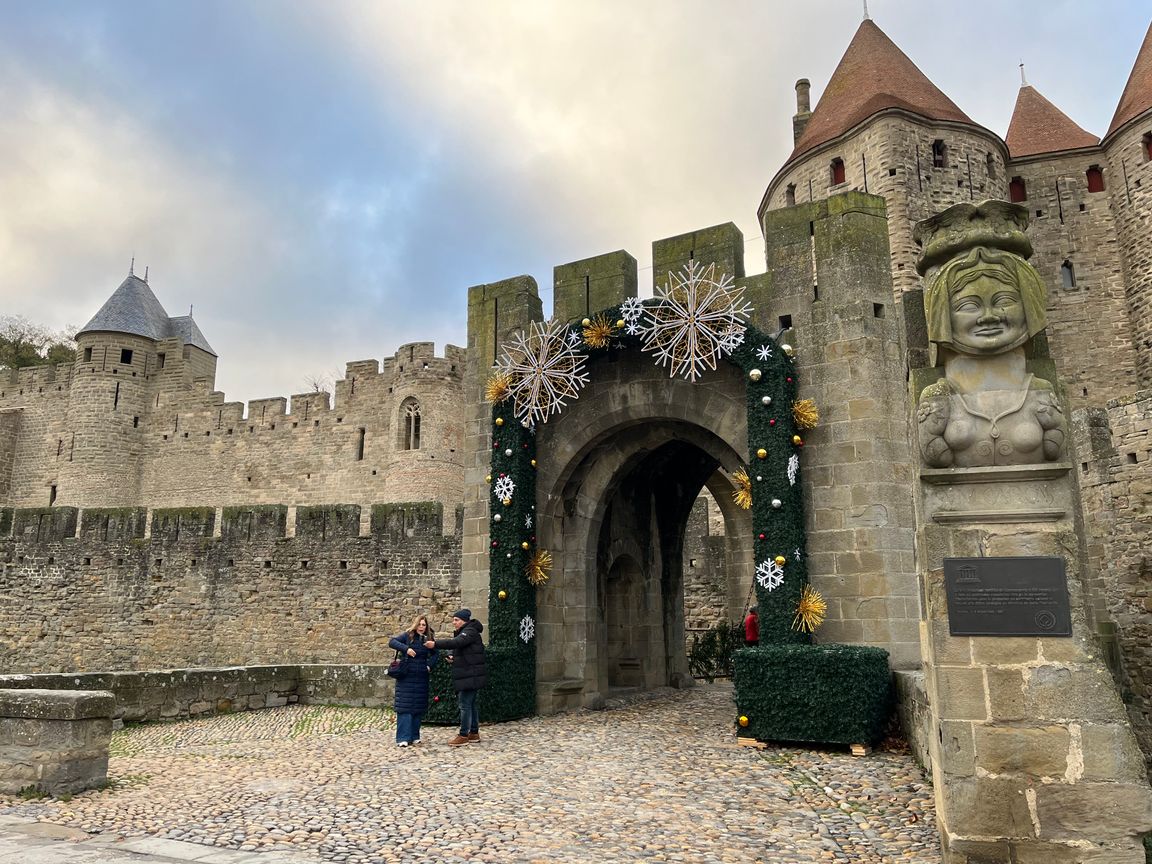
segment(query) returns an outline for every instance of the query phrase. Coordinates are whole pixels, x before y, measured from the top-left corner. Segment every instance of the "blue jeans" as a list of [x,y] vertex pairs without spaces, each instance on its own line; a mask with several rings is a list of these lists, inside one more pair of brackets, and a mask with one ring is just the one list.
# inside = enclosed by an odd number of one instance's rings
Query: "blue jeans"
[[472,734],[478,734],[479,728],[479,717],[477,700],[478,690],[462,690],[457,693],[460,712],[460,735],[465,736]]
[[411,743],[420,739],[420,734],[422,714],[404,713],[406,714],[397,714],[396,739],[397,743],[404,742]]

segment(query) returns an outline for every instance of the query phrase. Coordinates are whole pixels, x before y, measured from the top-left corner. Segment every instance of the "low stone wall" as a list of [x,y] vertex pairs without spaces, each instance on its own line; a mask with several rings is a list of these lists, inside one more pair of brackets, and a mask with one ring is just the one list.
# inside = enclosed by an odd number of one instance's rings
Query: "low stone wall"
[[930,775],[932,766],[929,745],[932,728],[931,715],[925,683],[925,677],[922,671],[897,670],[894,674],[898,717],[901,728],[919,765]]
[[386,676],[387,665],[325,665],[315,664],[299,666],[298,702],[305,704],[366,706],[371,707],[390,706],[393,700],[394,680]]
[[0,792],[17,793],[29,790],[53,795],[70,794],[100,786],[106,782],[115,698],[112,693],[99,691],[60,691],[49,689],[28,688],[24,689],[0,689]]
[[80,674],[44,674],[0,676],[0,688],[50,690],[105,690],[115,697],[115,712],[108,715],[127,722],[182,719],[206,715],[281,706],[298,701],[300,667],[285,665],[222,668]]

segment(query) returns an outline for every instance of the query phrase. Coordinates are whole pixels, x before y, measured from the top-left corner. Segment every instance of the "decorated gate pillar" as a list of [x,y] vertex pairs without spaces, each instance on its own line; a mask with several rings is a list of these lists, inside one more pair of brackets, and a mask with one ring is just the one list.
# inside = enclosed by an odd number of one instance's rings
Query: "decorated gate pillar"
[[1077,493],[1068,446],[1063,397],[1043,344],[1045,287],[1028,261],[1027,212],[1017,205],[992,201],[957,205],[916,226],[925,285],[925,310],[936,366],[911,372],[911,393],[920,458],[917,492],[917,552],[925,614],[920,626],[932,723],[930,747],[939,823],[946,864],[1098,861],[1144,863],[1141,835],[1152,828],[1152,800],[1142,758],[1115,687],[1088,626],[1081,582],[1083,553],[1074,521]]

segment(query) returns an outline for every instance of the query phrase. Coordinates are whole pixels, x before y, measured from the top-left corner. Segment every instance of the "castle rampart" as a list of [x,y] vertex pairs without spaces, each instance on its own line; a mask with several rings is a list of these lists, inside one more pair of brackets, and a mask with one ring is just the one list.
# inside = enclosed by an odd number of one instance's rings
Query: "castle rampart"
[[446,514],[453,531],[442,531],[445,515],[439,503],[377,505],[372,509],[368,531],[361,534],[361,510],[354,505],[296,509],[294,537],[285,538],[286,506],[223,508],[219,536],[213,539],[217,512],[208,508],[145,511],[139,508],[76,509],[61,507],[0,511],[0,669],[4,672],[50,672],[270,663],[378,663],[388,655],[387,638],[406,627],[418,613],[427,613],[438,629],[459,601],[460,512]]
[[0,502],[13,505],[134,506],[177,507],[244,503],[309,505],[354,500],[366,506],[378,502],[421,499],[436,500],[450,510],[463,496],[460,395],[466,352],[451,345],[437,358],[433,343],[408,343],[383,362],[359,361],[348,364],[346,378],[335,383],[335,401],[325,392],[253,400],[246,406],[211,390],[216,358],[196,347],[123,334],[83,334],[77,361],[66,377],[52,366],[6,374],[0,410],[8,409],[0,437]]

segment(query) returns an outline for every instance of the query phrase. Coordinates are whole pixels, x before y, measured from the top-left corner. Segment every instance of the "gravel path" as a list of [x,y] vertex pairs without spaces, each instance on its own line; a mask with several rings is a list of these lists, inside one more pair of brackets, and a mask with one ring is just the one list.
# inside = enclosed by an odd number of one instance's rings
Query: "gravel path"
[[110,764],[111,788],[61,801],[0,797],[0,812],[104,834],[149,835],[238,850],[298,850],[332,862],[593,862],[637,860],[695,862],[941,862],[930,785],[909,755],[891,751],[856,759],[846,753],[777,748],[759,750],[737,746],[730,725],[733,712],[731,685],[716,684],[685,691],[661,691],[594,711],[482,727],[482,742],[457,748],[444,746],[455,730],[425,727],[422,746],[404,749],[394,746],[392,713],[376,709],[293,706],[178,723],[145,725],[115,733]]

